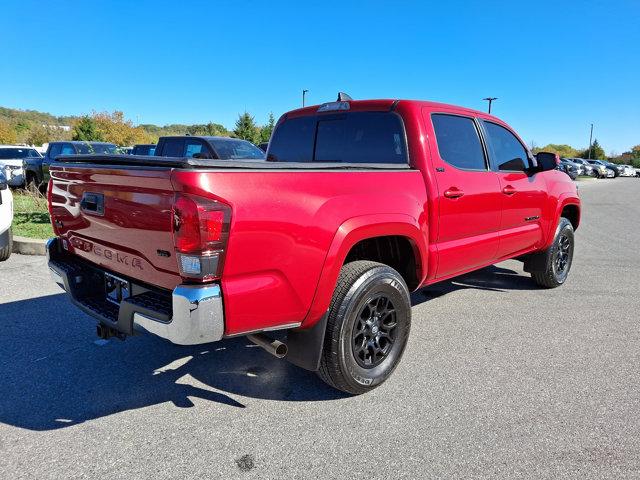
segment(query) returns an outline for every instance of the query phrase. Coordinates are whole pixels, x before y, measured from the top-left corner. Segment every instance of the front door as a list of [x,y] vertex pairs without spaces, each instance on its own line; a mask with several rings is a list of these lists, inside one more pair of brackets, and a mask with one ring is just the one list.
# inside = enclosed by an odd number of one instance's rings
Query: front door
[[499,179],[502,198],[502,218],[500,228],[501,232],[497,258],[512,256],[520,252],[541,246],[543,241],[543,230],[541,224],[543,213],[542,208],[546,205],[547,195],[546,183],[543,175],[539,173],[530,173],[531,161],[526,149],[519,140],[510,130],[499,124],[487,121],[483,121],[484,130],[490,155],[492,167]]
[[455,114],[431,113],[425,110],[424,117],[427,129],[433,128],[434,135],[429,135],[431,143],[432,160],[438,191],[439,222],[437,240],[438,262],[436,278],[451,276],[489,263],[495,258],[498,249],[501,206],[500,184],[496,173],[491,171],[479,136],[479,125],[473,118]]

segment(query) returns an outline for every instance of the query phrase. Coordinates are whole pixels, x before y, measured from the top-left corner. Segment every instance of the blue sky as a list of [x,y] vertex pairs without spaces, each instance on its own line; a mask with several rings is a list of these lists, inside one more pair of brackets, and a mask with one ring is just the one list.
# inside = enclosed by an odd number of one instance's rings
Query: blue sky
[[300,105],[301,89],[309,89],[309,104],[333,100],[340,89],[357,98],[409,98],[441,101],[479,109],[486,108],[483,96],[499,97],[492,112],[512,125],[529,144],[568,143],[581,148],[588,144],[590,122],[595,123],[594,133],[607,152],[620,152],[640,143],[640,4],[639,0],[600,2],[578,1],[492,2],[422,1],[319,2],[111,1],[57,1],[4,0],[0,5],[3,20],[0,32],[0,106],[40,110],[59,115],[118,109],[141,123],[203,123],[211,120],[232,127],[239,112],[249,111],[262,124],[271,110],[277,116]]

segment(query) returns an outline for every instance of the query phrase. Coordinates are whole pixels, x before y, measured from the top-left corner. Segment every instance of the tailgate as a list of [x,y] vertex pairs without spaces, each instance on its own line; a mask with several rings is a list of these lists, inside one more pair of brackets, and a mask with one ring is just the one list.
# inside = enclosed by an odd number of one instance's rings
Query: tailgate
[[172,230],[172,208],[174,193],[171,181],[171,167],[113,167],[89,165],[52,166],[50,190],[52,221],[55,233],[63,238],[69,251],[95,264],[122,275],[165,288],[172,289],[181,282],[174,252]]

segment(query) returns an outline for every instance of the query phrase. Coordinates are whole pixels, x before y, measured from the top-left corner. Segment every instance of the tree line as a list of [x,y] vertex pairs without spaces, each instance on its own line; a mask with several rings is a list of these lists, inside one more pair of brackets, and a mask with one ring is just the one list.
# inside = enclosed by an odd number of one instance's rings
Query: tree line
[[[252,115],[247,112],[239,114],[234,129],[229,130],[220,124],[212,122],[204,124],[173,124],[162,126],[147,124],[134,125],[132,121],[125,118],[124,113],[120,111],[108,112],[93,112],[87,115],[77,116],[56,117],[47,113],[28,110],[24,111],[0,107],[0,144],[11,144],[24,143],[38,146],[53,141],[66,140],[103,141],[125,146],[141,143],[156,143],[160,136],[175,135],[198,135],[238,137],[255,143],[268,142],[275,124],[275,118],[271,112],[266,125],[258,125]],[[62,126],[70,126],[70,130]]]
[[640,168],[640,144],[632,147],[630,150],[618,155],[618,154],[605,155],[605,151],[595,138],[590,148],[578,149],[566,144],[549,144],[543,147],[539,147],[532,145],[533,154],[542,151],[556,153],[561,157],[570,158],[575,158],[609,160],[614,163],[623,164],[631,164],[636,168]]
[[[175,135],[198,135],[235,137],[247,140],[255,144],[268,141],[275,125],[275,117],[271,112],[265,125],[258,125],[252,115],[247,112],[239,114],[233,130],[229,130],[220,124],[211,122],[204,124],[173,124],[162,126],[148,124],[134,125],[132,121],[126,119],[122,111],[106,112],[94,112],[88,115],[56,117],[50,114],[31,110],[19,110],[0,107],[0,144],[9,144],[24,143],[38,146],[52,141],[63,140],[104,141],[123,146],[127,146],[139,143],[156,143],[160,136]],[[533,152],[544,151],[556,153],[562,157],[577,158],[607,159],[616,163],[633,164],[636,168],[640,168],[640,144],[619,155],[607,155],[596,138],[590,148],[578,149],[566,144],[549,144],[543,147],[531,146]],[[61,129],[62,125],[72,126],[70,130]]]

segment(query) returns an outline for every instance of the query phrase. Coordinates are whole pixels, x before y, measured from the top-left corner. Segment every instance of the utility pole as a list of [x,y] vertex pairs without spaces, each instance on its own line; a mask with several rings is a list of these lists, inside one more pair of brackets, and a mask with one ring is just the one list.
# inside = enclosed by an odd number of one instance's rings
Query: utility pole
[[498,99],[498,97],[487,97],[482,100],[488,101],[488,111],[489,115],[491,113],[491,109],[492,103],[493,101]]
[[306,93],[310,92],[308,91],[310,90],[304,89],[302,91],[302,106],[304,109],[305,105],[305,99]]
[[588,159],[591,159],[592,145],[593,127],[593,123],[591,123],[590,136],[589,144]]

